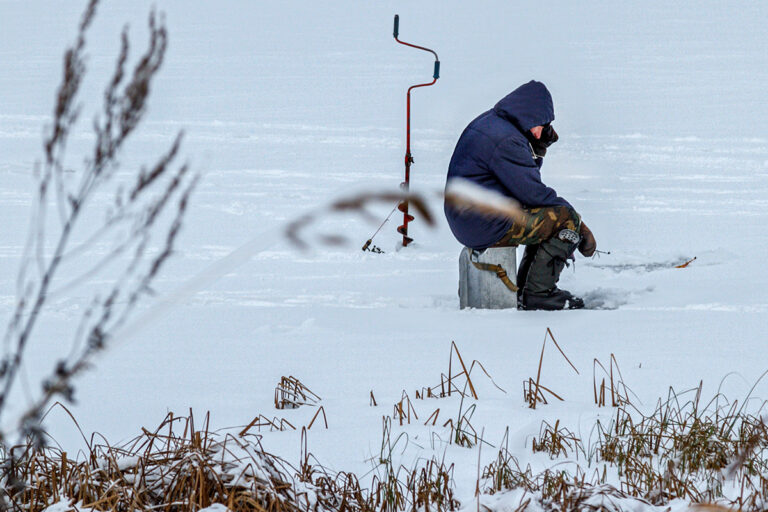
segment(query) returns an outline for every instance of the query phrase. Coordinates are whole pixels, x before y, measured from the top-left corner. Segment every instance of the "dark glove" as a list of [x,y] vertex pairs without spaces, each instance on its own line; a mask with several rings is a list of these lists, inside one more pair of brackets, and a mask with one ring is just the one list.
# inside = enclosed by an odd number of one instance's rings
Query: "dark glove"
[[547,151],[547,148],[557,141],[560,138],[550,123],[547,123],[543,128],[541,136],[538,140],[531,135],[527,135],[535,154],[539,157],[544,157]]
[[541,136],[539,140],[541,143],[547,147],[559,140],[559,136],[558,135],[552,126],[550,122],[543,126]]
[[596,241],[591,231],[583,221],[580,228],[580,236],[583,238],[579,244],[578,249],[583,256],[588,257],[593,256],[597,248]]

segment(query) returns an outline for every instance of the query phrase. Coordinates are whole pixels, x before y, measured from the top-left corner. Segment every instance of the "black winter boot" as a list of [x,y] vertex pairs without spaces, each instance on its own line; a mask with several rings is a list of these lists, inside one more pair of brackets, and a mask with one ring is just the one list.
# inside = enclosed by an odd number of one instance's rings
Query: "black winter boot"
[[[529,265],[528,271],[522,287],[522,294],[519,303],[519,308],[527,310],[541,309],[546,310],[579,309],[584,307],[584,302],[581,298],[573,296],[570,292],[558,289],[556,284],[568,258],[572,255],[578,244],[578,240],[574,241],[569,239],[564,240],[559,237],[553,237],[540,245],[533,255],[533,260]],[[524,256],[521,266],[526,263]]]
[[540,244],[526,245],[525,250],[518,268],[516,281],[518,288],[518,303],[521,303],[523,291],[524,290],[529,270],[531,265],[540,246]]
[[542,295],[524,292],[522,299],[519,303],[519,308],[525,310],[551,310],[574,309],[580,309],[584,308],[584,300],[575,296],[569,292],[556,287],[546,294]]

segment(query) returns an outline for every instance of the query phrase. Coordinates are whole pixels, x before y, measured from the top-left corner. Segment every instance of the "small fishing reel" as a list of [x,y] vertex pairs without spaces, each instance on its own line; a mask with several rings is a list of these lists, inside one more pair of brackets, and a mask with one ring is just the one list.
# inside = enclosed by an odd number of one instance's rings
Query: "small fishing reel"
[[374,244],[372,244],[372,240],[370,239],[366,241],[367,242],[363,245],[362,250],[362,251],[366,251],[378,254],[383,254],[384,252],[383,250]]

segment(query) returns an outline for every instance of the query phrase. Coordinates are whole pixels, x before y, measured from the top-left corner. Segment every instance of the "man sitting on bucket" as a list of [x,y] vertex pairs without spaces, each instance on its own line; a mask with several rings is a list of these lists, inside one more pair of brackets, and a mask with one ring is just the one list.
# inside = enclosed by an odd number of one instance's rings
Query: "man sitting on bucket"
[[506,218],[454,207],[446,201],[445,213],[452,232],[463,245],[478,250],[494,247],[525,245],[526,249],[517,273],[519,308],[552,310],[584,308],[584,300],[556,287],[564,266],[577,248],[586,257],[592,256],[596,250],[595,238],[572,206],[541,180],[540,170],[547,148],[559,138],[551,124],[555,117],[551,94],[543,83],[531,81],[516,89],[470,123],[460,137],[449,165],[448,179],[461,178],[516,200],[528,215],[526,224],[516,223]]

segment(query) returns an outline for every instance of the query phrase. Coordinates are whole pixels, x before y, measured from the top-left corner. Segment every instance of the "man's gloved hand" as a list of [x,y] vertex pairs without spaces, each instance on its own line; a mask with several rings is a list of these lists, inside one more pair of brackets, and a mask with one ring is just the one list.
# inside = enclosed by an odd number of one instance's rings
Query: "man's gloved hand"
[[543,126],[542,132],[541,134],[540,141],[546,148],[559,140],[559,136],[558,135],[552,126],[550,122]]
[[539,140],[532,136],[528,135],[529,141],[535,153],[539,157],[545,157],[547,150],[547,148],[559,140],[559,136],[551,125],[551,123],[547,123],[543,128]]
[[595,238],[591,231],[583,221],[580,228],[580,234],[582,238],[581,242],[579,244],[578,249],[583,256],[588,257],[593,256],[596,250],[597,246]]

